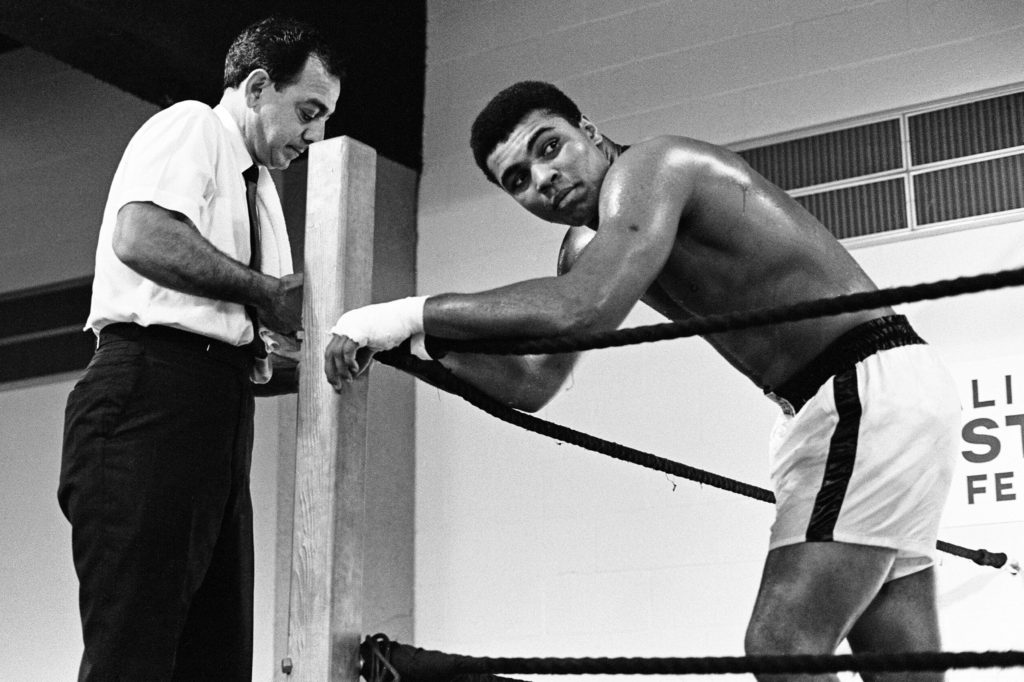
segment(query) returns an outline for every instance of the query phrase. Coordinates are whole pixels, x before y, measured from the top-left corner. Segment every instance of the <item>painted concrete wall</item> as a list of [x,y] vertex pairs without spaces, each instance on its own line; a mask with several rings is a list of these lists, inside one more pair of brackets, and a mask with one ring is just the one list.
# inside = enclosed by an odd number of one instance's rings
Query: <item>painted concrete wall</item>
[[0,254],[0,293],[92,275],[96,239],[109,184],[126,144],[135,131],[157,108],[49,57],[24,47],[0,55],[0,205],[0,233],[4,242]]
[[[730,144],[1020,82],[1024,53],[1024,4],[998,0],[828,0],[728,1],[524,0],[520,1],[429,1],[425,163],[420,202],[419,293],[478,290],[533,276],[551,275],[563,231],[531,217],[486,182],[473,163],[467,141],[471,119],[498,89],[523,78],[549,79],[563,88],[612,140],[628,143],[657,133],[675,133]],[[501,424],[459,400],[422,385],[418,392],[416,533],[417,547],[416,645],[445,651],[494,656],[738,655],[758,581],[772,512],[769,506],[613,460]],[[761,486],[767,485],[765,442],[775,415],[772,405],[699,340],[681,340],[591,353],[579,366],[567,388],[540,416],[596,435]],[[883,287],[1024,265],[1024,238],[1017,222],[852,249]],[[1008,574],[950,557],[942,565],[944,625],[950,650],[1021,647],[1021,582]],[[953,365],[1019,354],[1021,291],[1007,291],[901,307]],[[949,542],[1021,554],[1019,501],[996,523],[944,530]],[[631,327],[661,320],[642,306],[624,324]]]

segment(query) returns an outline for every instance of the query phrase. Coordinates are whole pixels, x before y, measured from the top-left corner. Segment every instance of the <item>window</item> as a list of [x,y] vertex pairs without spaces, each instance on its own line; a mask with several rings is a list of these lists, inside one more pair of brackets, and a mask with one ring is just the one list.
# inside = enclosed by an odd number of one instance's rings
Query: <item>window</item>
[[976,97],[950,105],[911,109],[893,113],[868,123],[736,150],[754,168],[788,192],[842,240],[891,233],[905,234],[974,217],[1019,212],[1024,208],[1024,91]]

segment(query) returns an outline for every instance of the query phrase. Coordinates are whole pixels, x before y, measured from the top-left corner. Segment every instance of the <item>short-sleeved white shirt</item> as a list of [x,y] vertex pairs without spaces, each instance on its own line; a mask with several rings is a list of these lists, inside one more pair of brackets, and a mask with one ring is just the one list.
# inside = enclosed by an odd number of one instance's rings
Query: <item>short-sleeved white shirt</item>
[[[226,255],[243,263],[250,263],[250,232],[243,171],[253,164],[237,125],[223,105],[212,108],[198,101],[183,101],[156,114],[139,129],[128,145],[112,181],[99,234],[91,308],[86,328],[98,332],[112,322],[133,322],[144,326],[164,325],[208,336],[236,346],[248,343],[253,337],[253,327],[242,305],[183,293],[159,285],[126,266],[113,252],[112,240],[118,211],[129,202],[150,202],[188,217],[204,238]],[[286,234],[280,202],[267,168],[259,167],[258,192],[262,233]],[[267,221],[279,221],[280,225],[267,225]]]

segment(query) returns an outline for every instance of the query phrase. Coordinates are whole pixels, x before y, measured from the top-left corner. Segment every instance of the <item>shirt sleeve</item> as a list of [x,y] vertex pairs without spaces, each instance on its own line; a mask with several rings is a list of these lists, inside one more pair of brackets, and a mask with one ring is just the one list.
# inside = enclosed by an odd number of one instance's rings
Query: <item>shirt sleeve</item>
[[122,181],[116,199],[119,206],[138,201],[151,202],[168,210],[183,214],[196,226],[202,225],[201,215],[214,193],[220,123],[211,108],[199,102],[183,102],[157,114],[139,129],[127,147],[119,172]]

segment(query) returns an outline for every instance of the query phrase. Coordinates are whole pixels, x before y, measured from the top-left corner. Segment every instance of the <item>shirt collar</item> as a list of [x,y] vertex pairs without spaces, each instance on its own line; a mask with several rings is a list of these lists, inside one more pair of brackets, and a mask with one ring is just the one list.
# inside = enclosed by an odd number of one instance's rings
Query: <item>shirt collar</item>
[[218,104],[213,109],[214,113],[218,116],[222,124],[229,133],[228,138],[230,142],[232,153],[240,172],[245,170],[255,164],[247,149],[240,129],[237,123],[232,117],[227,108],[222,104]]

